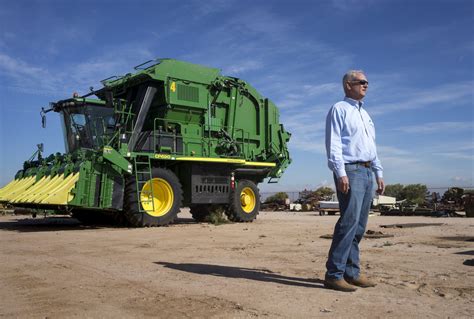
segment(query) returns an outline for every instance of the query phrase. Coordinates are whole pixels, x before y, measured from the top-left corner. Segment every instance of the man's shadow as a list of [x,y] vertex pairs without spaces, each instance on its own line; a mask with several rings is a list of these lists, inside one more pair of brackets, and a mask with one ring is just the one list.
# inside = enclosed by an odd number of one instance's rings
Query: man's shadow
[[266,269],[257,269],[237,267],[217,265],[190,263],[181,263],[159,262],[154,263],[168,268],[181,271],[203,275],[210,275],[220,277],[235,278],[239,278],[280,284],[311,288],[324,288],[322,280],[318,279],[283,276]]

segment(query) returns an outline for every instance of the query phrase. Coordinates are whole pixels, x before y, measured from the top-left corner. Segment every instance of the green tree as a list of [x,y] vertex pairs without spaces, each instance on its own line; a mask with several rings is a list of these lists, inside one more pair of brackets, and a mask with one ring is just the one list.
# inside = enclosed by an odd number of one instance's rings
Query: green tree
[[402,194],[404,186],[400,184],[391,184],[393,185],[388,185],[386,186],[384,195],[392,197],[394,197],[398,200],[402,200]]
[[284,200],[290,197],[288,195],[286,192],[277,192],[277,193],[273,195],[268,197],[265,201],[265,203],[282,202],[286,201]]
[[427,189],[426,185],[420,184],[411,184],[404,187],[403,186],[402,195],[402,199],[406,199],[408,204],[421,204],[425,202],[425,197],[427,193]]
[[313,196],[314,196],[320,200],[327,200],[331,198],[334,193],[334,190],[329,187],[323,186],[324,187],[320,187],[313,192]]

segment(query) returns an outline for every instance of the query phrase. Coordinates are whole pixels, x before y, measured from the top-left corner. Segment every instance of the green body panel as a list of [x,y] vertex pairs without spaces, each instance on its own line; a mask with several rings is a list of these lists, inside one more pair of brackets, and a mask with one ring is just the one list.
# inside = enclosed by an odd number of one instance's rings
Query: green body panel
[[[73,200],[69,202],[69,205],[86,208],[95,208],[100,209],[109,208],[113,208],[112,197],[114,184],[114,180],[119,179],[121,182],[123,179],[123,172],[118,166],[108,164],[110,163],[91,160],[93,161],[86,161],[81,164],[79,172],[79,178],[73,190],[74,194]],[[122,181],[120,185],[124,183]]]
[[[216,157],[237,157],[255,161],[263,161],[268,160],[277,162],[279,167],[270,176],[279,177],[290,162],[286,143],[290,136],[279,123],[279,111],[273,103],[262,96],[249,84],[239,79],[221,76],[218,70],[175,60],[162,60],[161,62],[135,74],[118,80],[105,82],[106,87],[114,92],[120,92],[126,86],[132,83],[137,87],[140,83],[158,81],[154,84],[161,88],[157,94],[162,96],[156,99],[149,110],[150,115],[143,127],[157,131],[159,127],[178,130],[182,135],[184,147],[178,155]],[[226,143],[240,146],[238,154],[231,154],[215,146],[224,140],[217,134],[220,130],[224,130],[230,138]]]
[[118,166],[118,174],[122,171],[127,171],[131,173],[132,171],[132,167],[130,163],[117,151],[111,147],[106,145],[103,149],[103,155],[104,159],[108,160],[109,162]]
[[111,86],[122,87],[131,85],[135,85],[148,78],[164,82],[168,85],[173,79],[189,82],[202,83],[204,84],[209,83],[216,79],[220,72],[218,69],[206,67],[181,61],[170,59],[162,59],[156,61],[157,63],[143,70],[139,71],[134,74],[127,74],[126,76],[114,79],[103,81],[104,86]]

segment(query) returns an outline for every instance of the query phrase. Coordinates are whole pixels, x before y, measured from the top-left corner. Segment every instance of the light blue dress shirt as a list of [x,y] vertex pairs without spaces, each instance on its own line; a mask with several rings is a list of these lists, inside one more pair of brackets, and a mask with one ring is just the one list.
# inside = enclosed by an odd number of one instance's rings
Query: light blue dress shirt
[[329,111],[326,120],[326,148],[328,160],[328,167],[335,173],[338,178],[347,175],[344,164],[358,162],[364,162],[371,161],[373,170],[377,177],[383,178],[383,169],[377,155],[375,139],[375,129],[374,124],[367,112],[362,107],[364,102],[354,100],[345,96],[345,99],[333,105]]

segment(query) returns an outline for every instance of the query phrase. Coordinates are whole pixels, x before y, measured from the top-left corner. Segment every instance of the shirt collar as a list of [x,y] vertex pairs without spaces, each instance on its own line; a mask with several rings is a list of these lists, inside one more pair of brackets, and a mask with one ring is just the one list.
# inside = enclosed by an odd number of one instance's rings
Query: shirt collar
[[353,99],[346,96],[344,99],[344,101],[358,108],[362,107],[364,103],[363,101],[358,101]]

